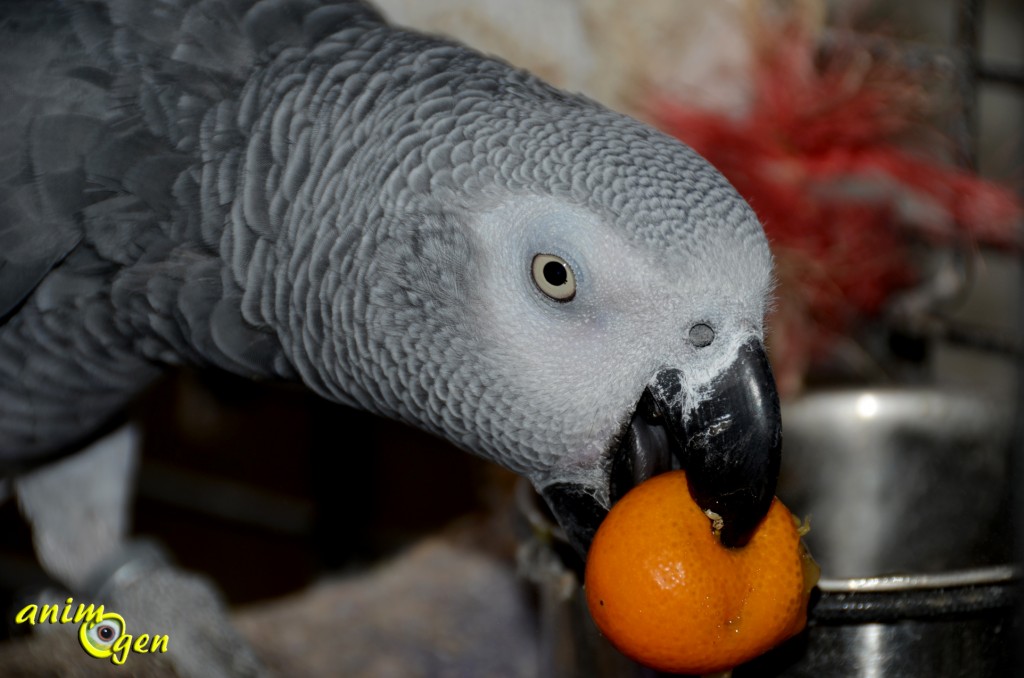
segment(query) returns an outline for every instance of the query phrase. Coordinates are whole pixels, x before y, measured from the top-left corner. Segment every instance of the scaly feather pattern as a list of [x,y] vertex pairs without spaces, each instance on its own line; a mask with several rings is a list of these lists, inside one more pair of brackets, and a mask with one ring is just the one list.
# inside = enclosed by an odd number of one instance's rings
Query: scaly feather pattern
[[[3,108],[2,275],[4,324],[0,328],[0,460],[15,461],[81,442],[169,364],[205,364],[259,379],[298,378],[328,398],[413,423],[543,483],[569,478],[606,492],[607,454],[653,374],[666,365],[685,365],[694,392],[732,361],[743,342],[760,336],[773,265],[759,222],[730,185],[692,150],[652,129],[455,44],[390,28],[362,3],[299,0],[110,0],[106,2],[10,2],[2,6],[3,76],[19,96]],[[577,270],[581,294],[569,305],[541,296],[529,275],[532,255],[558,252]],[[684,329],[699,322],[715,328],[716,343],[696,353]]]

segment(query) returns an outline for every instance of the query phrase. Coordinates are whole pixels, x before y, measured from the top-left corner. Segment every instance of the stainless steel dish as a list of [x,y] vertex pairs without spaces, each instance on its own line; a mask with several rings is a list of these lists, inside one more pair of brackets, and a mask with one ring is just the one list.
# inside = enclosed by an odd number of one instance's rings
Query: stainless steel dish
[[905,389],[836,391],[811,394],[783,408],[784,434],[783,468],[778,493],[796,515],[809,515],[812,529],[805,540],[822,569],[819,593],[812,607],[809,629],[801,639],[736,672],[736,677],[751,676],[896,678],[917,676],[933,678],[1014,676],[1014,615],[1019,580],[1011,562],[1009,459],[1011,420],[1009,408],[968,393],[919,388]]
[[894,573],[932,573],[1004,563],[1010,558],[1008,515],[1008,448],[1011,432],[1009,410],[970,394],[922,389],[823,392],[809,395],[783,408],[784,438],[782,473],[777,493],[795,514],[810,516],[812,532],[805,538],[826,579],[873,577]]

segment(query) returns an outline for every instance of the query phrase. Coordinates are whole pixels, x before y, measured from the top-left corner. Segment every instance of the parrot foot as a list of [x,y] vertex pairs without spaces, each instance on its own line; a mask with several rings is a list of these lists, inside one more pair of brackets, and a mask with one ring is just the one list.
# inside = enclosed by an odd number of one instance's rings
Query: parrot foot
[[[123,617],[127,631],[137,639],[140,634],[168,636],[168,649],[162,656],[182,678],[257,678],[271,675],[245,639],[232,625],[226,605],[213,583],[203,576],[176,568],[167,558],[161,548],[148,541],[127,542],[116,559],[109,561],[92,576],[88,590],[109,610]],[[143,656],[132,661],[146,661]]]
[[[92,444],[81,452],[15,478],[12,485],[24,515],[31,525],[36,554],[44,570],[75,596],[67,617],[72,618],[79,604],[104,606],[105,613],[115,613],[123,619],[124,632],[140,642],[142,634],[168,637],[168,649],[143,656],[144,644],[134,645],[124,658],[138,669],[144,660],[169,664],[179,677],[245,678],[269,675],[244,638],[233,628],[220,595],[208,580],[176,568],[154,543],[126,540],[130,511],[130,496],[138,457],[139,437],[135,428],[126,425]],[[56,623],[54,631],[78,633],[80,623]],[[31,602],[64,606],[65,598],[59,601],[49,598]],[[82,662],[94,660],[83,653]],[[35,629],[51,625],[36,624]]]

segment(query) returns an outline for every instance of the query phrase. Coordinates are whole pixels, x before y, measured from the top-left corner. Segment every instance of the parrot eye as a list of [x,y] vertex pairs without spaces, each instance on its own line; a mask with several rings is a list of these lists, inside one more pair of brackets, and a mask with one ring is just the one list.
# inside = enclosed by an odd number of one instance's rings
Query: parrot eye
[[572,269],[566,261],[557,255],[547,254],[537,254],[532,260],[532,273],[533,279],[538,288],[547,296],[557,301],[564,302],[570,301],[576,294],[576,280]]

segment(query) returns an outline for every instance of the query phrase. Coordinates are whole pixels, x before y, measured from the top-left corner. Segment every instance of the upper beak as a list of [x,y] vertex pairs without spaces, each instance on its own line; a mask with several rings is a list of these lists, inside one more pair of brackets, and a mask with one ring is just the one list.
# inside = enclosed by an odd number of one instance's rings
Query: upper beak
[[726,545],[735,546],[745,544],[754,529],[767,513],[775,493],[781,458],[782,435],[780,406],[773,376],[762,343],[752,340],[740,348],[737,357],[727,370],[714,382],[710,396],[699,402],[685,421],[685,446],[682,464],[686,470],[692,496],[702,509],[715,512],[723,519],[722,540]]
[[[618,442],[612,458],[609,494],[612,503],[645,479],[678,466],[686,470],[691,494],[701,508],[722,517],[722,542],[732,547],[744,544],[768,510],[775,492],[781,456],[781,415],[775,384],[762,343],[754,338],[740,348],[734,361],[711,383],[697,404],[685,402],[682,371],[672,368],[659,371],[642,394],[637,409]],[[572,484],[560,483],[543,488],[542,493],[576,550],[584,557],[606,511],[590,491]]]

